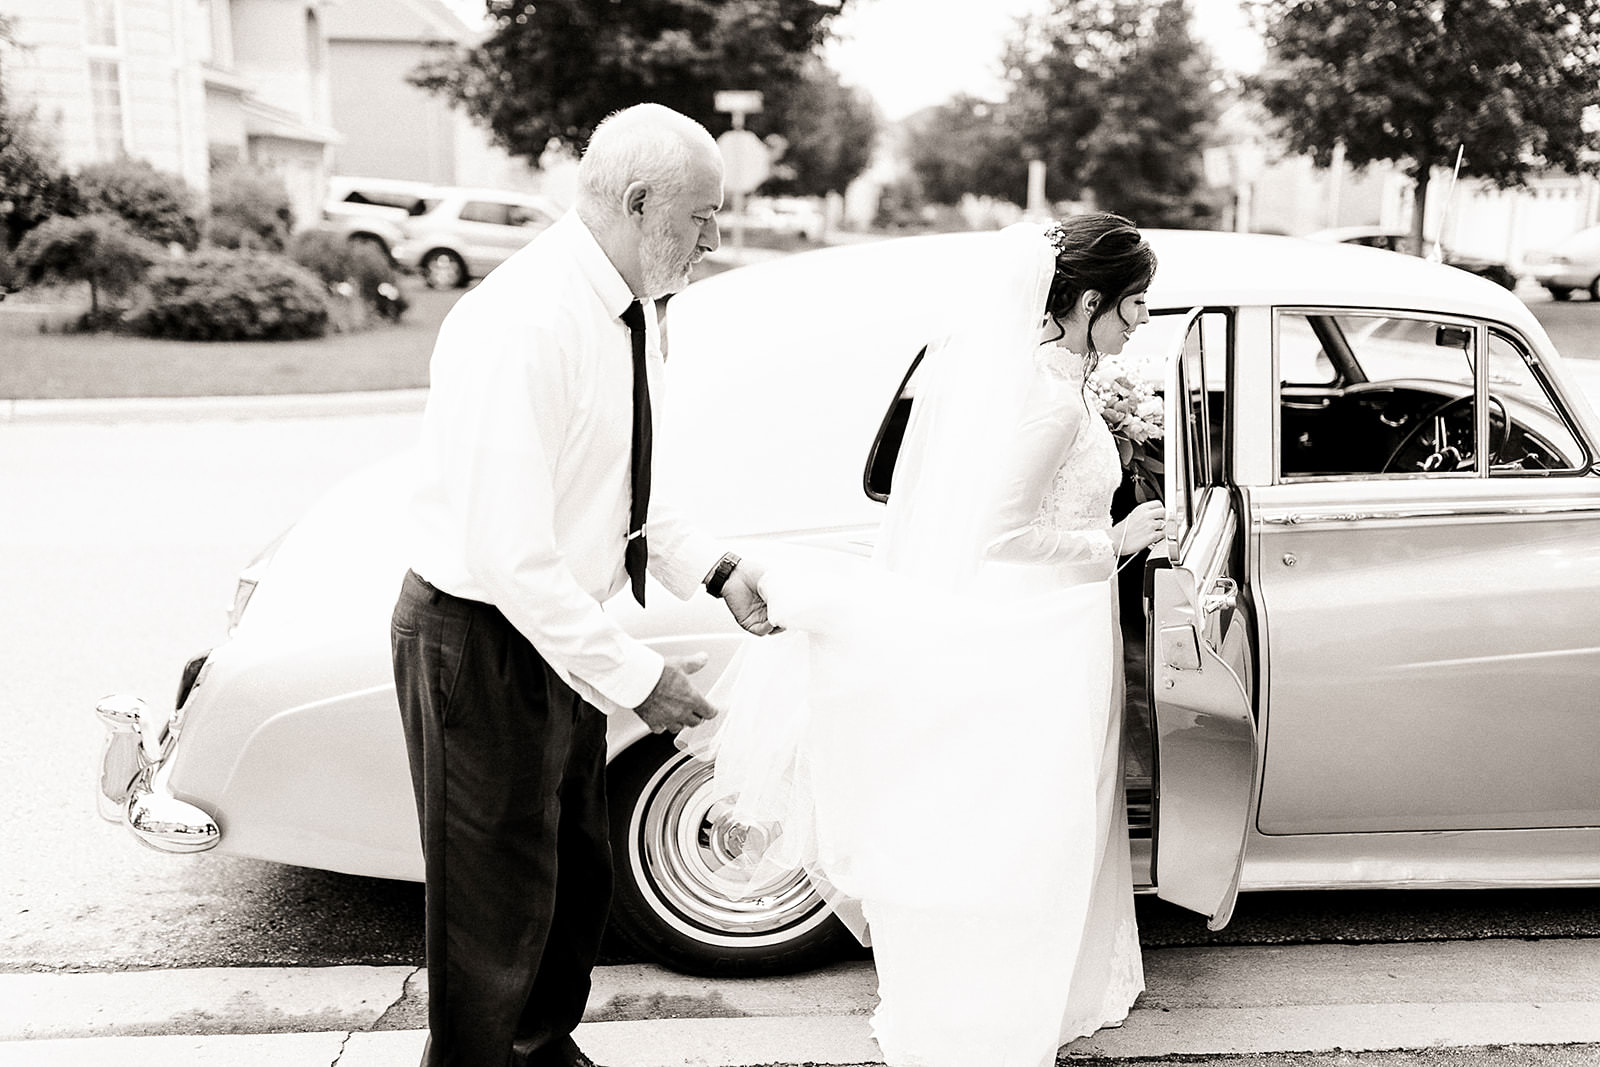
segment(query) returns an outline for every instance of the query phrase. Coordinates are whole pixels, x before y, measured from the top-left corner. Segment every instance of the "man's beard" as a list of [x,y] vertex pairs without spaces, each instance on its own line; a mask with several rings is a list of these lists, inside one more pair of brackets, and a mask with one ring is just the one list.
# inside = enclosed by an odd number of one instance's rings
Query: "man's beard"
[[652,298],[680,291],[688,282],[693,258],[682,253],[665,222],[651,225],[643,238],[640,251],[645,294]]

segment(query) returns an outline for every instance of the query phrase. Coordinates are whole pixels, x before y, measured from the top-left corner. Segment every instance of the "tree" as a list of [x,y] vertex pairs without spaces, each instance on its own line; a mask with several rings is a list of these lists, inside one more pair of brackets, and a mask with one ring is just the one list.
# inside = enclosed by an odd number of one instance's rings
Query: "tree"
[[117,298],[127,293],[142,279],[147,269],[164,256],[164,249],[134,232],[125,220],[110,214],[92,214],[81,217],[58,216],[50,218],[28,233],[17,250],[16,259],[25,279],[32,285],[53,281],[89,283],[91,299],[90,324],[101,323],[102,294]]
[[241,165],[231,165],[212,172],[209,193],[210,211],[204,227],[207,241],[220,247],[257,249],[282,253],[287,246],[294,222],[292,205],[282,178],[271,172]]
[[965,194],[997,197],[1021,204],[1027,194],[1027,157],[1016,128],[1005,120],[1005,108],[964,94],[946,103],[917,113],[907,119],[909,167],[924,198],[937,204],[957,204]]
[[163,245],[176,243],[189,250],[198,247],[200,236],[200,201],[181,177],[160,171],[146,161],[126,158],[117,161],[91,164],[80,169],[75,182],[88,211],[120,215],[138,235]]
[[1400,163],[1416,184],[1412,239],[1419,252],[1431,171],[1452,164],[1464,146],[1463,174],[1483,177],[1502,187],[1518,184],[1531,172],[1548,167],[1595,172],[1600,135],[1584,130],[1584,109],[1600,103],[1600,0],[1258,0],[1255,13],[1268,48],[1268,67],[1253,83],[1288,147],[1329,166],[1336,145],[1343,145],[1346,161],[1358,168],[1379,160]]
[[1128,214],[1143,226],[1194,226],[1212,212],[1200,178],[1203,140],[1216,109],[1215,79],[1209,56],[1190,31],[1191,15],[1186,0],[1058,0],[1048,12],[1024,22],[1008,49],[1005,68],[1012,87],[1008,114],[1030,153],[1046,162],[1047,186],[1056,198],[1092,195],[1098,207]]
[[15,246],[29,230],[57,213],[72,213],[77,207],[73,183],[61,170],[53,154],[39,133],[33,109],[22,107],[7,96],[4,83],[4,49],[12,43],[10,21],[0,15],[0,223],[4,228],[0,235],[0,253]]
[[1152,13],[1149,32],[1118,66],[1111,92],[1106,92],[1099,122],[1086,138],[1081,180],[1093,192],[1097,206],[1125,214],[1144,225],[1190,227],[1207,224],[1215,208],[1204,187],[1202,168],[1204,140],[1216,111],[1212,71],[1208,55],[1190,34],[1190,15],[1184,0],[1167,0]]
[[[477,48],[427,64],[413,79],[415,84],[443,94],[489,127],[498,142],[515,155],[536,161],[552,141],[576,150],[585,144],[595,125],[610,112],[643,101],[660,103],[692,116],[716,133],[729,127],[729,119],[714,110],[714,93],[720,89],[754,89],[777,100],[800,83],[810,60],[827,35],[829,22],[845,6],[808,0],[627,0],[485,0],[493,28]],[[764,129],[752,123],[757,132],[783,134],[796,144],[802,140],[781,129]]]
[[762,186],[765,193],[811,196],[843,191],[869,164],[879,131],[879,119],[874,104],[868,95],[841,85],[836,74],[818,60],[811,61],[800,81],[792,88],[766,100],[764,113],[748,123],[754,129],[770,129],[788,144],[774,167],[774,177]]

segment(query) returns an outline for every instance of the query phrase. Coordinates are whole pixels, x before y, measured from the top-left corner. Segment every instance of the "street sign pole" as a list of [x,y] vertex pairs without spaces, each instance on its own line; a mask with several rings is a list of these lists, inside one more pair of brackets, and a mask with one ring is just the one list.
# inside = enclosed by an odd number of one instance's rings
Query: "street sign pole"
[[742,249],[744,243],[745,197],[763,182],[770,172],[770,157],[765,145],[757,136],[743,128],[746,114],[762,112],[763,98],[759,91],[722,90],[715,93],[714,108],[731,114],[732,129],[717,139],[724,158],[725,168],[725,187],[732,194],[734,211],[733,244],[736,249]]

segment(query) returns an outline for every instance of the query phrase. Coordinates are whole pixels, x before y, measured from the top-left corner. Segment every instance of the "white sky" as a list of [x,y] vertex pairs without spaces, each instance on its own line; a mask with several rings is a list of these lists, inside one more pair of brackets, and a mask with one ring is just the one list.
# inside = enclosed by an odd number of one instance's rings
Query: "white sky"
[[[887,119],[895,120],[964,91],[982,97],[997,96],[999,58],[1015,17],[1047,6],[1044,0],[852,0],[832,25],[838,38],[827,47],[829,61],[844,82],[864,88],[874,96]],[[1209,45],[1219,66],[1248,72],[1259,66],[1261,45],[1248,28],[1238,0],[1189,0],[1196,34]]]

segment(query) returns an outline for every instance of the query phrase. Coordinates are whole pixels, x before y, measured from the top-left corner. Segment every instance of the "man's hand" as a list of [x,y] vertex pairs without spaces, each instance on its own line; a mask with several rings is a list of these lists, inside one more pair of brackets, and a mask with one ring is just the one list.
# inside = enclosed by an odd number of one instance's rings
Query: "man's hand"
[[768,619],[767,605],[757,587],[763,570],[751,562],[742,560],[728,578],[723,588],[723,597],[732,616],[739,625],[750,633],[760,636],[781,631],[781,627],[774,627]]
[[718,712],[694,687],[687,677],[705,666],[708,661],[707,653],[698,653],[691,656],[667,657],[661,676],[653,690],[634,711],[653,733],[675,732],[715,717]]

